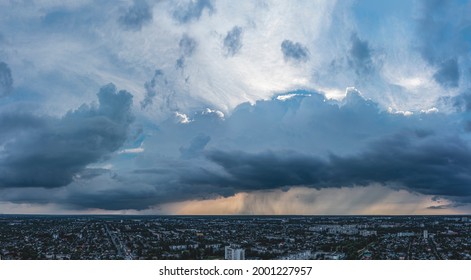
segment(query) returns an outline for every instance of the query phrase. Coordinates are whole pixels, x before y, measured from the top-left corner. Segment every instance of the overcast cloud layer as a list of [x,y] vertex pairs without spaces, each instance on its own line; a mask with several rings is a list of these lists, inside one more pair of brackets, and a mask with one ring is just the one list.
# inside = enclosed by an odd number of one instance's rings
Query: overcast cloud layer
[[[188,213],[189,208],[198,213],[205,204],[217,213],[342,214],[387,211],[407,200],[411,213],[469,211],[471,207],[471,10],[470,1],[395,1],[387,4],[374,1],[160,1],[142,0],[101,3],[86,0],[69,2],[39,0],[27,2],[0,2],[0,212],[84,212],[131,211],[145,213]],[[339,205],[338,196],[346,207],[335,210],[323,199]],[[233,203],[239,207],[219,207],[220,203]],[[290,209],[280,205],[288,202],[299,206]],[[376,195],[365,196],[365,188]],[[414,200],[420,209],[411,207]]]

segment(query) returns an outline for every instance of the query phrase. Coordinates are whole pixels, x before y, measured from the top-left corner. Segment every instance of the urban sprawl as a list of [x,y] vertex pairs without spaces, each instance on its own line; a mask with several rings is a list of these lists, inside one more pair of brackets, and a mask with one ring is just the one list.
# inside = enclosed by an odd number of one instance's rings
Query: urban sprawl
[[56,260],[103,259],[107,260],[122,259],[132,260],[189,259],[299,259],[363,259],[400,260],[471,259],[471,217],[463,216],[54,216],[0,215],[0,256],[1,260],[16,259],[47,259]]

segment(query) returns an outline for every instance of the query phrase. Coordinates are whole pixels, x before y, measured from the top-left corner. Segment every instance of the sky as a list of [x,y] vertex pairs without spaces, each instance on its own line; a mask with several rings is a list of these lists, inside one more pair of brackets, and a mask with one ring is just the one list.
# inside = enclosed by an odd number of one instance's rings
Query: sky
[[174,1],[140,0],[92,1],[23,0],[0,2],[0,214],[309,214],[317,215],[396,214],[471,214],[471,16],[471,1],[408,0],[404,1],[271,1],[188,0]]

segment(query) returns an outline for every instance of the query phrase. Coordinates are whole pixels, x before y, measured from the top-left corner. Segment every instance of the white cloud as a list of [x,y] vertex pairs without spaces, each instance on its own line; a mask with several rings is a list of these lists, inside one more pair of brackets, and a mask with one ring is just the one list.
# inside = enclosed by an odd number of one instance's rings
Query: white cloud
[[143,153],[145,151],[143,147],[139,147],[137,148],[133,148],[125,149],[118,151],[118,154],[134,154]]
[[[49,114],[60,115],[92,98],[94,91],[98,86],[111,82],[135,94],[135,110],[141,111],[138,105],[145,95],[144,83],[150,80],[156,68],[163,71],[166,82],[158,85],[157,92],[169,97],[171,114],[176,110],[187,115],[209,106],[227,114],[240,103],[270,98],[274,95],[297,89],[317,89],[325,92],[328,98],[341,98],[343,89],[353,85],[366,96],[380,103],[382,107],[402,111],[420,111],[433,107],[440,96],[455,95],[470,83],[461,81],[459,88],[445,91],[432,78],[438,67],[429,64],[414,47],[415,34],[410,25],[414,23],[414,19],[395,18],[385,13],[385,23],[367,29],[352,11],[352,3],[329,1],[214,1],[212,12],[204,11],[199,18],[185,23],[177,22],[173,16],[176,4],[172,2],[158,2],[151,6],[153,18],[139,30],[124,30],[119,21],[120,16],[132,5],[132,0],[99,5],[87,0],[64,4],[60,1],[33,1],[32,5],[5,3],[1,22],[6,28],[1,32],[9,43],[4,49],[12,69],[16,87],[32,89],[43,97],[42,105]],[[349,61],[352,33],[358,33],[358,38],[369,46],[373,72],[358,78]],[[309,60],[302,64],[285,63],[280,44],[285,40],[301,43],[310,52]],[[242,47],[234,56],[226,57],[224,49],[224,36],[237,25],[243,30]],[[183,69],[175,66],[182,54],[179,45],[183,33],[195,40],[195,46],[191,56],[185,58]],[[145,117],[161,120],[168,116],[164,108],[167,104],[154,104],[154,108],[138,113]],[[43,21],[46,16],[58,11],[68,12],[59,26],[48,26]],[[459,64],[465,66],[469,59],[462,58]]]
[[289,94],[284,94],[276,96],[276,99],[280,101],[285,101],[297,96],[312,96],[309,94],[300,94],[293,93]]
[[205,108],[207,109],[203,110],[202,114],[205,115],[214,115],[221,119],[224,119],[224,113],[218,110],[214,110],[209,108]]
[[175,115],[180,123],[185,124],[190,123],[188,122],[192,122],[191,121],[187,115],[182,113],[176,112],[175,111]]

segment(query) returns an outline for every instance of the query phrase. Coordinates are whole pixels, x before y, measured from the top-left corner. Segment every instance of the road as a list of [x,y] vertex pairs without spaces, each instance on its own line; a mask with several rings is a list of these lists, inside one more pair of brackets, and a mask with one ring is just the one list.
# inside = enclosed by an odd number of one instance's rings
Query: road
[[131,254],[128,251],[122,243],[120,239],[111,231],[110,232],[109,228],[107,224],[105,224],[105,229],[107,233],[110,237],[117,251],[117,255],[122,258],[128,260],[132,260],[133,258]]

